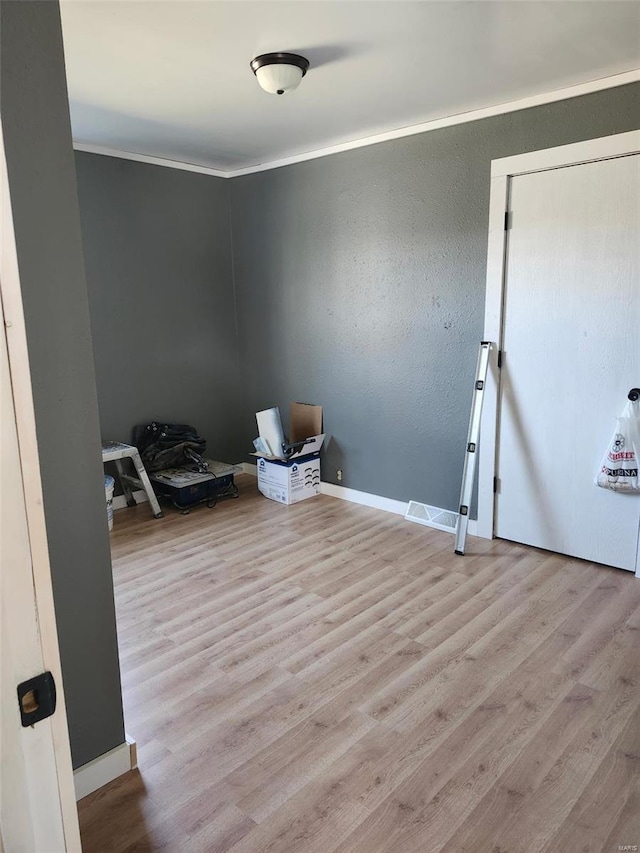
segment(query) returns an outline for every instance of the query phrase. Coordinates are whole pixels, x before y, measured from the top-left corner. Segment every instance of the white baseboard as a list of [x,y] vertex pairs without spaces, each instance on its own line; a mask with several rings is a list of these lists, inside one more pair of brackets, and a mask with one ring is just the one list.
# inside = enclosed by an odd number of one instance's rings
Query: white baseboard
[[[408,503],[375,495],[321,481],[321,493],[344,500],[366,506],[379,509],[397,514],[404,515],[408,507]],[[244,473],[257,477],[257,465],[250,463],[241,463]]]
[[126,741],[115,748],[80,767],[74,771],[74,782],[77,801],[90,794],[137,766],[137,754],[135,740],[126,734]]
[[[321,486],[321,493],[343,500],[405,516],[409,503],[360,491],[322,481]],[[252,476],[257,477],[257,468],[255,464],[246,463],[238,463],[243,468],[243,472]],[[468,525],[468,535],[477,536],[477,520],[470,519]]]
[[130,769],[136,769],[138,766],[137,748],[137,744],[135,740],[129,735],[125,733],[126,742],[129,747],[130,755]]
[[[322,481],[320,485],[321,487],[321,493],[344,500],[366,506],[379,509],[397,514],[404,515],[408,507],[408,503],[375,495],[329,483]],[[243,472],[252,476],[257,477],[257,466],[253,463],[242,463]]]
[[343,500],[404,516],[408,507],[408,502],[404,502],[329,483],[323,481],[321,484],[321,493]]

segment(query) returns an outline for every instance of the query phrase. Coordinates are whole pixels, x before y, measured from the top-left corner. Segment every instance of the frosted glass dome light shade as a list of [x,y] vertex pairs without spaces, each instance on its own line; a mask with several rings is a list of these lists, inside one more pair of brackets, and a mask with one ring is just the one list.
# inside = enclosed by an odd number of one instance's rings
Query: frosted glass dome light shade
[[283,94],[297,88],[302,78],[302,70],[296,66],[280,64],[281,65],[270,65],[259,68],[255,73],[259,84],[265,91],[275,94]]
[[308,60],[298,54],[284,53],[271,53],[261,55],[252,60],[250,64],[262,89],[270,93],[280,95],[297,88],[302,78],[306,74],[309,64]]

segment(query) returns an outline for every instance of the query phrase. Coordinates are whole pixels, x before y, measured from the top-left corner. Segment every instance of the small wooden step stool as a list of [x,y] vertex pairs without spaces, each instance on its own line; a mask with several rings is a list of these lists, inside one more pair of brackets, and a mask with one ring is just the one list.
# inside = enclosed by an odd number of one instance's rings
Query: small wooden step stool
[[[133,495],[131,486],[145,491],[154,517],[159,518],[164,516],[137,448],[120,442],[102,442],[102,463],[111,462],[115,463],[119,480],[128,506],[132,507],[137,503]],[[131,459],[138,475],[136,477],[124,473],[122,461],[125,457]]]

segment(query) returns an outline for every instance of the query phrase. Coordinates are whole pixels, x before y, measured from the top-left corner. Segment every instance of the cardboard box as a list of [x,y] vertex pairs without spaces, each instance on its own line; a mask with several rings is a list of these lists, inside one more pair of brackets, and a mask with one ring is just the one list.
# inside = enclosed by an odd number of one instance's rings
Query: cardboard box
[[257,465],[258,489],[266,497],[284,504],[289,505],[320,494],[320,460],[318,456],[314,456],[301,460],[291,460],[286,462],[259,458]]
[[271,452],[254,452],[253,455],[263,459],[286,461],[296,458],[300,459],[320,452],[325,436],[322,432],[322,407],[303,403],[290,403],[290,414],[289,443],[285,438],[278,406],[256,413],[259,435]]
[[254,453],[257,458],[258,489],[266,497],[284,504],[289,505],[320,494],[320,464],[319,453],[325,437],[322,431],[322,407],[300,403],[292,403],[290,409],[289,441],[285,437],[278,408],[266,410],[256,415],[260,437],[272,454]]

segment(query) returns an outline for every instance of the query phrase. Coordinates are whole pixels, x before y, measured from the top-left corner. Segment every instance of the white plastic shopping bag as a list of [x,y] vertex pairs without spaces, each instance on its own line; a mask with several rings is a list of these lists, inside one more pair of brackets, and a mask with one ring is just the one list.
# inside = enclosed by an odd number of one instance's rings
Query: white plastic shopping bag
[[617,428],[610,442],[595,481],[597,486],[619,492],[640,492],[640,480],[638,473],[640,454],[640,402],[629,400],[621,416],[617,420]]

